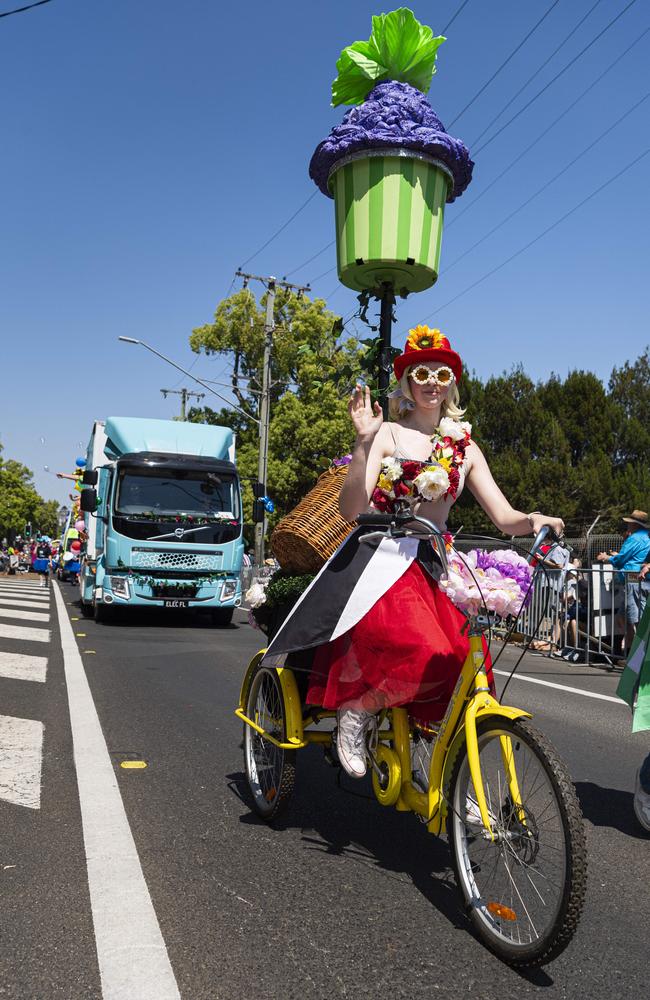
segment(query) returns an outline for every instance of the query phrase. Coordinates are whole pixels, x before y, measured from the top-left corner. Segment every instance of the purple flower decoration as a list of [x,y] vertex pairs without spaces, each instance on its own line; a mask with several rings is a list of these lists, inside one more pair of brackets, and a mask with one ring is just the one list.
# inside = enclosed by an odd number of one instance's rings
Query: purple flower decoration
[[336,467],[340,467],[345,466],[350,464],[352,460],[352,454],[350,453],[343,456],[336,458],[332,460],[332,465]]
[[464,142],[449,135],[423,93],[408,83],[386,80],[375,86],[362,105],[349,109],[339,125],[333,127],[328,137],[319,144],[312,157],[309,170],[310,176],[325,195],[332,197],[327,183],[330,171],[340,159],[353,153],[390,148],[398,148],[431,156],[444,164],[454,178],[447,199],[450,203],[463,193],[472,178],[473,163]]

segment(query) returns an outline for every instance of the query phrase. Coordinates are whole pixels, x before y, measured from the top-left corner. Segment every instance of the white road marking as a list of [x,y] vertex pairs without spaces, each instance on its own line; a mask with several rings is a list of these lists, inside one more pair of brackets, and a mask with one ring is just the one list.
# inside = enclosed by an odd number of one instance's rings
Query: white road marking
[[42,642],[49,642],[50,638],[50,631],[43,628],[0,624],[0,638],[4,638]]
[[27,599],[49,600],[49,590],[44,589],[39,587],[35,588],[13,587],[4,587],[0,586],[0,595],[25,597]]
[[0,589],[10,589],[24,591],[41,591],[45,592],[49,588],[42,587],[42,584],[36,582],[32,583],[18,583],[6,580],[4,581],[0,581]]
[[39,601],[24,599],[12,595],[10,598],[6,598],[0,595],[0,607],[13,607],[20,608],[47,609],[49,606],[49,601]]
[[4,716],[0,716],[0,798],[13,804],[35,809],[40,809],[41,772],[43,733],[43,724],[37,721]]
[[26,610],[22,610],[5,608],[0,607],[0,618],[21,619],[30,620],[36,622],[48,622],[50,617],[49,613],[45,612],[38,612],[30,609]]
[[0,652],[0,676],[5,678],[41,682],[45,682],[48,661],[47,657],[33,656],[24,654],[7,652]]
[[84,839],[91,904],[102,987],[103,1000],[180,1000],[180,995],[125,812],[114,771],[60,589],[55,585],[55,596],[60,627]]
[[[532,677],[516,672],[512,680],[520,680],[545,686],[590,698],[611,702],[623,707],[629,708],[622,700],[617,697],[600,694],[601,693],[587,691],[573,687]],[[510,671],[494,669],[493,673],[501,676],[510,677]]]

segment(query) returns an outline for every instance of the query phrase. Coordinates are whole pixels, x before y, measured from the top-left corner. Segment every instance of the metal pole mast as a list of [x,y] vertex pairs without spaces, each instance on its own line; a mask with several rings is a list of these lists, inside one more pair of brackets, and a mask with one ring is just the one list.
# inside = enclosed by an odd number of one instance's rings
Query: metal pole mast
[[[262,390],[260,398],[259,417],[259,437],[258,480],[263,485],[266,496],[268,461],[268,445],[270,410],[270,373],[274,325],[274,306],[276,290],[275,278],[271,277],[268,279],[264,337],[264,347],[262,377]],[[255,524],[255,566],[260,567],[264,564],[265,552],[264,542],[266,529],[266,515],[263,520]]]
[[201,393],[193,392],[184,387],[180,390],[170,389],[160,389],[161,392],[165,398],[170,394],[177,394],[181,396],[181,410],[180,419],[185,422],[186,418],[186,406],[188,398],[194,397],[199,401],[205,397],[205,393]]
[[390,351],[392,335],[393,307],[395,300],[393,286],[389,283],[383,283],[380,299],[381,306],[380,313],[380,328],[381,346],[379,372],[379,400],[383,411],[384,419],[388,420],[388,388],[390,383],[391,371]]
[[[297,292],[299,296],[310,290],[310,286],[299,286],[271,276],[265,277],[246,273],[238,269],[236,276],[244,278],[244,287],[251,280],[261,281],[267,287],[267,295],[264,334],[264,348],[262,372],[262,388],[260,396],[259,417],[259,440],[258,479],[267,495],[268,453],[268,446],[270,417],[271,365],[274,327],[274,306],[277,287]],[[255,524],[255,566],[259,568],[264,565],[265,551],[266,515],[264,514],[263,520]]]

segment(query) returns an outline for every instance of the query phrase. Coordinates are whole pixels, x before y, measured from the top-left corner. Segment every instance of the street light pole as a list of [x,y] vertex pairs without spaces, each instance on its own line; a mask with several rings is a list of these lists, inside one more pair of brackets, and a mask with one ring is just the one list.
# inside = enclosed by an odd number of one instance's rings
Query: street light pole
[[119,336],[117,339],[123,342],[142,346],[205,388],[209,392],[216,396],[223,402],[243,415],[248,420],[259,423],[259,420],[229,400],[206,383],[148,344],[138,339],[123,336]]

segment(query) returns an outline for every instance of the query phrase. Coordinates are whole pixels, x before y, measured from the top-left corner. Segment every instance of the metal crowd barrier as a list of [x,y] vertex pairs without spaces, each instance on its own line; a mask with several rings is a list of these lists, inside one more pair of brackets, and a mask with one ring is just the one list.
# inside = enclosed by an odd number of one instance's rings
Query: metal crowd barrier
[[536,640],[536,649],[575,662],[612,667],[625,655],[623,643],[626,632],[629,611],[639,607],[639,618],[646,599],[650,597],[650,581],[640,581],[638,573],[615,570],[607,564],[596,563],[589,567],[568,567],[566,571],[550,568],[543,573],[536,574],[530,604],[521,615],[517,628],[522,637]]

